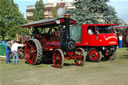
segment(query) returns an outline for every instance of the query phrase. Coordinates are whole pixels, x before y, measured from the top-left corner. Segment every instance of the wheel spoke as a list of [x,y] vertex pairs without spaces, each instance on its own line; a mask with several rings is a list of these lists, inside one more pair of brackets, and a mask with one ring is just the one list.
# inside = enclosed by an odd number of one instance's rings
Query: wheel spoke
[[36,59],[37,55],[37,54],[33,52],[33,56],[32,60],[33,58]]
[[[31,41],[30,39],[26,45],[25,50],[25,57],[28,63],[31,64],[39,64],[41,62],[42,54],[42,47],[40,43],[37,39],[31,39]],[[38,57],[38,61],[37,59]]]
[[33,53],[34,52],[37,50],[33,48],[35,47],[36,49],[35,45],[34,47],[28,43],[29,47],[32,48]]
[[83,49],[82,48],[78,48],[75,52],[75,56],[77,57],[75,60],[76,65],[79,66],[83,66],[84,65],[85,57],[85,53]]
[[56,49],[58,50],[55,50],[52,57],[53,57],[53,63],[56,68],[58,68],[62,67],[64,59],[64,56],[61,50],[60,49]]

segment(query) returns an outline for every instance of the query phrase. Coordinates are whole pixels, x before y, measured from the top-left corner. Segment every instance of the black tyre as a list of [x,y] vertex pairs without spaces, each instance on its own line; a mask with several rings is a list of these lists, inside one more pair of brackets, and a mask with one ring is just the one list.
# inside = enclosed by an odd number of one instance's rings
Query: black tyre
[[61,42],[61,49],[65,51],[71,51],[75,50],[76,46],[76,44],[74,40],[68,39],[69,40],[65,40]]
[[116,56],[116,51],[113,51],[110,55],[106,56],[104,56],[104,60],[115,60]]
[[90,48],[88,51],[87,56],[87,60],[91,61],[92,62],[99,62],[101,59],[99,51],[95,48]]

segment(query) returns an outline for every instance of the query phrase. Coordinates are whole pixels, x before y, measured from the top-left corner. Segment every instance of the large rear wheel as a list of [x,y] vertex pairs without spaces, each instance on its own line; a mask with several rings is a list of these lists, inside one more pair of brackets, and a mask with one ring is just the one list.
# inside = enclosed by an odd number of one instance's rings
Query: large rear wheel
[[75,60],[75,64],[78,66],[83,66],[85,61],[85,53],[84,49],[80,48],[77,48],[75,51],[75,55],[77,58]]
[[32,39],[30,40],[26,43],[25,50],[25,57],[28,63],[31,64],[40,64],[42,57],[42,47],[40,42],[36,39]]
[[95,62],[99,62],[101,59],[99,51],[95,48],[91,48],[88,50],[87,59],[90,61]]
[[53,59],[53,63],[56,68],[61,68],[63,66],[64,62],[64,55],[61,49],[56,49],[53,53],[52,57]]

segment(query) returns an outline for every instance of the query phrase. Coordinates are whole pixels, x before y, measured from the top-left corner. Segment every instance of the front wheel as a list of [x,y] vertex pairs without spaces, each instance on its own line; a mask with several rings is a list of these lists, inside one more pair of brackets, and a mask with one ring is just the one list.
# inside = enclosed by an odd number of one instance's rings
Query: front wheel
[[77,58],[75,60],[75,64],[78,66],[83,66],[85,61],[85,52],[83,48],[77,48],[75,51],[75,55]]
[[53,59],[53,63],[56,68],[61,68],[63,66],[64,62],[64,55],[61,49],[56,49],[53,53],[52,57]]
[[100,55],[99,51],[95,48],[92,48],[88,50],[87,59],[90,61],[95,62],[99,62],[101,58]]

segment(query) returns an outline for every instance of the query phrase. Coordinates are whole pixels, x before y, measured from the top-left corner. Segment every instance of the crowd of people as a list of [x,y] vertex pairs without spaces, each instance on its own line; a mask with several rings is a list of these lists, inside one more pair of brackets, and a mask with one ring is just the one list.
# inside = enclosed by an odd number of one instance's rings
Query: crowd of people
[[7,64],[11,63],[10,58],[10,56],[11,52],[13,56],[12,58],[13,60],[12,59],[13,64],[18,64],[18,47],[22,47],[26,45],[20,44],[19,45],[18,41],[12,41],[8,40],[6,43],[6,62]]

